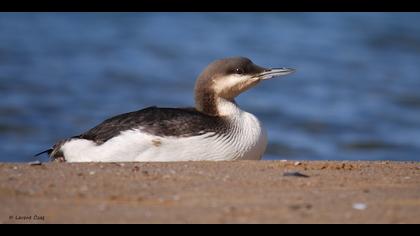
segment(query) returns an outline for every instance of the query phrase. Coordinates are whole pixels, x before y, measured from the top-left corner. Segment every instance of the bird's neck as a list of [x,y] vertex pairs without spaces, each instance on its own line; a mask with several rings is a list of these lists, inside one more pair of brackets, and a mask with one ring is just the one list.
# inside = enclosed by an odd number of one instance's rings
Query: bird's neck
[[226,99],[216,95],[215,93],[207,92],[209,93],[197,94],[196,95],[196,103],[195,105],[197,110],[208,115],[215,116],[232,116],[237,115],[241,111],[239,107],[237,105],[234,99]]

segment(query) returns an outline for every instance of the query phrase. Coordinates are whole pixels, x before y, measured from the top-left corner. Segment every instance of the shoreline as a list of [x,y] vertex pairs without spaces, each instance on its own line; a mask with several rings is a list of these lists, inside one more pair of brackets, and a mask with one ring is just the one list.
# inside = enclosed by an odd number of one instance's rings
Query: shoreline
[[420,223],[420,162],[367,161],[234,161],[232,162],[184,162],[162,163],[45,163],[38,165],[30,165],[26,163],[0,163],[0,223]]

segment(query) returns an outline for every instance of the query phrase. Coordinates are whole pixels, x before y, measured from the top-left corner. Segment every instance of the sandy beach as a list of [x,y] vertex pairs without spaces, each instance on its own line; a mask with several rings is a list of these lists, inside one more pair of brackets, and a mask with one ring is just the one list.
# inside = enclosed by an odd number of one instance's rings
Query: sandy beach
[[0,223],[200,223],[420,223],[420,166],[418,162],[371,162],[301,161],[238,161],[236,162],[191,162],[169,163],[111,163],[97,164],[44,163],[40,165],[30,165],[26,163],[0,163]]

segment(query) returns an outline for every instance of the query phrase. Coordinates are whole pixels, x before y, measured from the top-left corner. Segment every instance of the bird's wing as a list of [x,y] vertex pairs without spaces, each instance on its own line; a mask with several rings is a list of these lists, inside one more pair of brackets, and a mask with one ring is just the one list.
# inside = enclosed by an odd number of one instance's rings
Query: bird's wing
[[185,137],[198,135],[204,132],[215,131],[219,131],[227,125],[225,121],[221,118],[206,115],[197,111],[193,108],[167,108],[149,107],[144,109],[119,115],[106,120],[97,126],[82,134],[75,137],[79,138],[91,140],[99,144],[103,143],[119,134],[120,132],[128,130],[139,129],[147,133],[158,136],[178,136]]

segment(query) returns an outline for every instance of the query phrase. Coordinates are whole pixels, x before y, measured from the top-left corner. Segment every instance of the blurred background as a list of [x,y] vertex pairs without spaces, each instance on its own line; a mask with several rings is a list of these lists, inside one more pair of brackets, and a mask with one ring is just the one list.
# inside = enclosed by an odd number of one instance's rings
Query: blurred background
[[264,159],[325,160],[420,160],[420,13],[188,13],[0,13],[0,162],[33,161],[32,155],[49,147],[59,139],[79,134],[112,116],[152,105],[167,106],[192,106],[194,82],[198,74],[214,59],[238,55],[249,57],[257,64],[268,67],[296,67],[297,72],[281,79],[268,81],[240,96],[237,101],[243,109],[257,115],[268,129],[269,145]]

